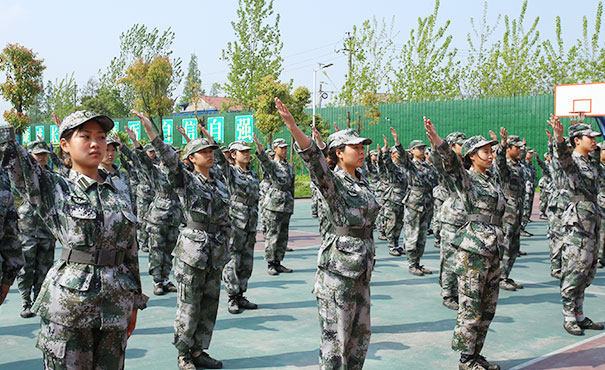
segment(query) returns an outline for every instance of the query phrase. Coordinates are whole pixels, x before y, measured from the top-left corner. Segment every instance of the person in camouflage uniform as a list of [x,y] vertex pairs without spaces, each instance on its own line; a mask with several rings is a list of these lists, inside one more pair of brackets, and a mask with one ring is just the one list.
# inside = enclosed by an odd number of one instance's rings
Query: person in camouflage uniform
[[573,154],[569,152],[563,137],[563,126],[557,118],[551,115],[549,123],[553,129],[556,148],[555,154],[558,158],[565,176],[564,185],[571,193],[570,202],[562,217],[562,222],[565,232],[562,250],[562,274],[560,289],[563,305],[564,327],[567,332],[573,335],[582,335],[585,329],[603,330],[604,326],[593,321],[584,315],[583,308],[585,289],[591,284],[596,273],[596,269],[598,253],[598,244],[601,211],[597,202],[600,178],[605,175],[600,172],[600,149],[596,144],[596,137],[601,135],[594,131],[590,125],[582,123],[573,124],[569,129],[570,142],[574,148]]
[[136,190],[132,186],[131,174],[133,171],[125,158],[121,158],[120,166],[118,166],[114,163],[117,157],[118,149],[124,147],[117,137],[113,136],[106,139],[107,146],[107,150],[104,158],[98,168],[103,171],[115,179],[119,178],[129,187],[131,203],[136,206]]
[[[262,175],[262,165],[260,170],[262,177],[259,187],[259,206],[258,204],[259,212],[260,223],[262,235],[266,235],[266,219],[264,209],[264,199],[270,186],[270,182],[266,176]],[[275,157],[275,152],[271,149],[267,149],[266,153],[271,161],[273,161]]]
[[269,185],[263,200],[263,216],[265,220],[265,259],[268,264],[268,275],[276,275],[283,273],[291,273],[292,270],[280,264],[285,255],[288,241],[288,228],[294,205],[294,186],[295,174],[292,165],[286,161],[288,143],[283,138],[273,140],[272,147],[276,154],[275,159],[270,160],[263,149],[257,151],[257,157],[260,161],[264,177],[268,180]]
[[367,181],[358,170],[363,164],[365,152],[364,146],[372,143],[370,139],[363,138],[353,129],[339,130],[328,137],[329,155],[337,165],[331,171],[328,162],[315,143],[300,130],[289,111],[280,101],[276,99],[277,108],[297,143],[297,151],[307,166],[312,180],[326,201],[327,215],[331,225],[330,229],[324,236],[319,252],[316,279],[313,291],[317,298],[321,337],[319,359],[319,369],[362,369],[370,341],[371,330],[370,321],[370,289],[369,284],[374,262],[375,248],[372,233],[379,208]]
[[[457,248],[452,243],[458,230],[467,222],[466,211],[464,204],[458,193],[448,190],[446,179],[440,172],[439,177],[440,186],[442,186],[446,196],[439,211],[440,258],[440,269],[439,282],[441,287],[442,303],[444,306],[453,310],[458,310],[458,285],[456,271],[456,256]],[[446,141],[450,148],[462,159],[461,150],[462,145],[466,139],[466,134],[459,132],[453,132],[446,137]],[[435,154],[432,150],[431,158],[431,162],[435,163]]]
[[[215,150],[215,156],[229,188],[230,198],[230,206],[229,215],[231,219],[231,232],[229,246],[230,261],[226,264],[223,273],[223,280],[226,292],[229,296],[228,311],[233,314],[238,314],[244,309],[257,309],[257,305],[249,301],[242,295],[247,291],[248,281],[252,273],[254,248],[256,240],[256,229],[258,218],[259,176],[249,168],[251,147],[244,141],[235,141],[228,146],[234,161],[234,165],[229,164],[221,153]],[[209,137],[209,133],[205,132],[205,136]]]
[[[32,302],[35,301],[39,293],[43,282],[48,271],[54,263],[55,244],[56,240],[49,229],[36,212],[33,206],[27,202],[23,202],[18,209],[19,219],[19,238],[25,262],[17,277],[17,283],[22,300],[22,309],[20,316],[24,318],[32,318],[34,315],[31,311]],[[44,141],[40,140],[29,143],[27,147],[30,154],[41,167],[45,171],[51,171],[47,164],[50,152],[47,145]]]
[[536,169],[532,161],[536,154],[535,150],[531,148],[526,148],[525,155],[521,158],[525,158],[521,162],[525,171],[525,190],[523,202],[523,214],[521,222],[521,230],[520,235],[526,237],[530,237],[534,235],[525,230],[525,229],[530,221],[535,193],[537,174]]
[[553,190],[553,183],[550,165],[551,158],[550,153],[544,153],[544,160],[540,159],[537,155],[536,159],[542,171],[542,176],[538,182],[538,186],[540,187],[539,205],[540,215],[540,219],[548,219],[547,214],[548,204],[550,196]]
[[[395,146],[398,152],[400,161],[407,172],[409,181],[408,192],[405,198],[404,221],[405,226],[404,235],[406,253],[410,273],[420,276],[433,272],[420,264],[420,259],[424,253],[428,228],[433,212],[433,203],[432,190],[437,184],[437,175],[432,165],[427,162],[424,155],[425,144],[419,140],[412,141],[409,145],[411,155],[407,153],[397,139]],[[390,129],[393,137],[397,136],[395,129]]]
[[199,137],[187,143],[183,154],[193,166],[193,170],[186,170],[175,150],[156,135],[150,120],[139,112],[132,112],[139,117],[145,130],[163,165],[167,180],[183,205],[186,226],[180,230],[177,243],[172,253],[175,258],[175,276],[178,291],[176,316],[174,326],[174,344],[178,351],[177,363],[180,370],[194,370],[198,368],[221,368],[223,363],[211,357],[204,351],[209,348],[216,319],[220,294],[221,275],[223,268],[229,259],[228,249],[229,237],[231,233],[229,214],[230,195],[226,184],[222,182],[222,176],[215,163],[214,151],[219,148],[212,139]]
[[[498,370],[499,366],[488,362],[481,354],[489,327],[495,315],[499,291],[499,272],[500,268],[498,247],[502,243],[503,233],[501,225],[506,203],[505,196],[495,177],[488,172],[493,160],[492,147],[498,141],[488,140],[481,136],[474,136],[464,142],[461,149],[462,161],[448,144],[437,135],[434,125],[425,118],[425,128],[433,149],[434,166],[442,176],[449,191],[459,194],[466,211],[467,219],[463,227],[457,231],[451,243],[457,248],[456,257],[456,272],[458,276],[459,308],[452,343],[452,349],[462,352],[458,368],[477,370],[487,369]],[[496,155],[502,156],[496,163],[502,166],[505,162],[504,151],[498,151]],[[507,145],[507,131],[501,128],[502,145]]]
[[[513,266],[516,259],[519,254],[520,242],[521,221],[523,213],[523,204],[525,189],[525,178],[524,169],[520,161],[520,157],[524,143],[517,135],[510,135],[506,143],[498,146],[495,159],[496,163],[496,168],[500,184],[506,196],[507,202],[506,210],[503,219],[504,241],[500,251],[500,272],[501,276],[500,287],[507,290],[514,291],[517,289],[523,289],[522,285],[517,283],[509,277]],[[492,140],[496,135],[492,133]],[[505,163],[498,163],[501,159]]]
[[[139,182],[136,189],[137,205],[137,213],[140,224],[137,234],[137,239],[139,244],[139,248],[144,252],[149,252],[150,246],[149,242],[148,223],[146,219],[150,212],[151,207],[156,197],[155,189],[148,180],[144,172],[146,171],[140,161],[137,161],[140,167],[137,167],[137,175]],[[159,165],[154,148],[148,143],[144,148],[145,152],[154,165]]]
[[41,326],[36,346],[43,351],[44,369],[124,369],[126,340],[135,327],[137,310],[145,307],[147,299],[141,290],[136,242],[136,217],[133,212],[128,189],[124,183],[105,176],[97,169],[106,149],[105,136],[115,123],[108,117],[87,111],[77,111],[66,117],[59,129],[60,147],[71,155],[72,167],[68,178],[43,170],[14,139],[14,134],[0,138],[0,162],[10,173],[14,186],[45,222],[63,247],[61,257],[49,271],[32,309],[41,319]]
[[[138,158],[141,168],[139,180],[143,182],[147,182],[150,187],[154,189],[155,197],[145,217],[145,226],[148,237],[149,255],[149,273],[153,278],[155,295],[163,295],[169,292],[176,292],[177,288],[169,279],[173,265],[172,258],[172,252],[175,247],[179,233],[179,226],[182,220],[182,212],[181,205],[172,185],[168,180],[162,163],[156,164],[145,152],[152,151],[147,148],[144,152],[133,131],[126,128],[128,134],[135,147],[135,154]],[[153,151],[157,153],[155,147]]]
[[605,142],[599,143],[600,151],[600,169],[601,173],[600,178],[600,189],[598,197],[598,204],[601,209],[601,222],[599,240],[598,249],[600,250],[599,257],[597,264],[597,268],[603,268],[605,265]]
[[384,147],[381,156],[379,172],[384,173],[388,185],[386,190],[383,195],[383,207],[380,211],[384,219],[385,227],[384,233],[388,242],[389,254],[395,256],[400,256],[406,253],[399,245],[399,239],[403,228],[404,206],[403,201],[407,193],[408,181],[407,173],[405,169],[401,164],[397,147],[389,148],[386,136],[384,136]]
[[[17,223],[18,215],[15,207],[13,194],[11,190],[11,183],[7,172],[4,168],[0,167],[0,224],[3,228],[0,228],[0,305],[3,303],[18,273],[24,264],[24,259],[20,243],[18,237],[19,232]],[[0,125],[0,137],[4,134],[3,129]]]

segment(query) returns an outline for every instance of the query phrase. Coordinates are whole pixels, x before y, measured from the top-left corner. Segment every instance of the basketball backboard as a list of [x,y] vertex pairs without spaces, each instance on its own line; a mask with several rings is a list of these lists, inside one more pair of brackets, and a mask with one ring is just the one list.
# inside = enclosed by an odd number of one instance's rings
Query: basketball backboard
[[555,116],[560,117],[570,117],[582,113],[586,116],[605,116],[605,82],[600,82],[596,83],[557,85],[555,87]]

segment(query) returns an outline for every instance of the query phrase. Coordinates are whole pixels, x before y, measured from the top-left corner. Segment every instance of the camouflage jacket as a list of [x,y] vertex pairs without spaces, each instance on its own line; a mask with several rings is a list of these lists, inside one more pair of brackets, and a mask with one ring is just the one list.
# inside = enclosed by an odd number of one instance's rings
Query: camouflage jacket
[[600,166],[600,189],[598,197],[598,203],[601,208],[602,213],[602,217],[605,217],[605,163],[601,161]]
[[53,167],[52,166],[52,171],[53,171],[65,177],[69,175],[70,168],[66,167],[64,162],[52,149],[52,143],[50,147],[51,148],[49,156],[51,162]]
[[[141,164],[142,174],[139,178],[140,183],[147,183],[154,191],[155,197],[150,206],[148,214],[144,219],[150,223],[168,225],[178,227],[181,223],[183,218],[181,205],[178,197],[174,189],[174,185],[167,178],[167,169],[165,169],[163,164],[159,164],[151,160],[141,145],[135,151]],[[170,150],[175,150],[170,146]]]
[[[167,179],[183,206],[186,225],[180,232],[178,240],[172,255],[191,266],[200,269],[205,269],[209,261],[214,269],[220,269],[229,261],[228,244],[230,233],[230,221],[229,217],[230,197],[227,185],[223,183],[220,171],[214,166],[211,170],[211,179],[195,171],[186,170],[178,155],[169,144],[165,143],[157,136],[152,142],[158,156],[163,161]],[[207,227],[208,231],[202,230],[199,226]]]
[[401,163],[407,171],[409,183],[408,188],[408,193],[404,200],[406,206],[420,212],[427,211],[433,207],[433,201],[432,190],[438,184],[437,175],[434,166],[426,161],[419,161],[413,158],[408,152],[404,150],[401,144],[395,146],[397,149]]
[[496,171],[500,185],[506,197],[506,208],[503,220],[504,223],[514,225],[520,223],[523,211],[523,201],[525,193],[525,186],[526,178],[524,168],[520,160],[515,161],[506,157],[506,148],[501,145],[497,145],[496,154],[494,161],[496,167]]
[[131,204],[136,205],[136,194],[135,190],[132,186],[131,176],[124,166],[119,166],[112,164],[113,169],[111,173],[104,168],[103,166],[99,165],[99,170],[107,175],[111,175],[111,176],[114,181],[119,179],[121,181],[128,187],[131,201]]
[[3,166],[10,171],[15,187],[35,209],[64,248],[90,253],[100,249],[124,251],[124,262],[117,266],[99,266],[58,260],[48,272],[39,295],[32,309],[40,317],[62,325],[74,328],[99,328],[109,330],[125,330],[133,308],[144,308],[147,298],[141,291],[136,239],[136,217],[133,212],[128,190],[122,182],[115,182],[107,176],[102,184],[71,169],[68,178],[43,170],[28,154],[25,149],[11,141],[0,146],[0,152],[4,149]]
[[229,214],[231,218],[231,224],[237,228],[249,231],[256,231],[256,227],[258,219],[258,211],[259,191],[260,181],[258,175],[250,169],[245,170],[238,166],[229,164],[219,149],[215,149],[214,156],[217,160],[217,168],[221,171],[228,186],[230,195],[230,205]]
[[16,211],[10,182],[8,174],[5,169],[0,167],[0,226],[3,226],[0,230],[0,284],[11,286],[18,272],[24,264],[24,258],[22,253],[21,244],[18,238],[19,231],[17,225],[18,216]]
[[[455,152],[445,142],[433,151],[434,165],[438,172],[442,174],[446,186],[450,192],[457,193],[463,204],[467,215],[479,214],[489,217],[502,217],[504,213],[506,202],[504,194],[495,177],[489,174],[484,174],[474,169],[465,170],[462,162]],[[502,226],[491,223],[476,221],[466,221],[456,234],[452,244],[457,247],[470,252],[488,256],[499,255],[499,246],[503,240]]]
[[[155,191],[151,183],[148,179],[145,173],[146,169],[141,163],[139,156],[140,153],[135,154],[132,150],[125,145],[120,148],[120,153],[124,157],[126,162],[130,163],[132,168],[132,172],[136,178],[137,184],[135,193],[137,200],[144,201],[151,203],[155,197]],[[157,160],[152,163],[157,164]]]
[[568,207],[571,195],[571,194],[565,185],[565,180],[566,176],[559,159],[555,152],[555,148],[552,142],[548,142],[548,150],[551,155],[550,167],[552,180],[551,185],[552,191],[549,197],[548,206],[549,208],[562,212]]
[[552,193],[553,189],[553,183],[551,169],[550,164],[538,157],[537,160],[538,164],[542,171],[542,176],[537,184],[540,186],[540,191],[543,192],[548,196]]
[[302,150],[296,146],[297,151],[305,163],[309,171],[311,179],[325,201],[326,216],[332,226],[324,236],[318,257],[318,267],[343,277],[357,279],[370,279],[375,253],[375,247],[373,239],[366,239],[345,235],[334,235],[334,227],[356,227],[373,228],[379,211],[379,207],[366,179],[358,172],[358,181],[338,166],[331,171],[324,156],[313,141],[309,148]]
[[[442,173],[438,172],[438,177],[439,185],[434,188],[433,195],[435,199],[441,199],[442,201],[440,208],[436,210],[435,216],[438,221],[452,225],[458,228],[462,227],[467,221],[467,215],[464,203],[460,195],[454,191],[450,191],[447,185],[447,179]],[[435,161],[441,165],[442,161],[438,157],[436,160],[434,152],[431,152],[431,162],[436,163]]]
[[295,174],[292,165],[286,161],[281,161],[276,158],[272,161],[264,151],[257,151],[257,156],[260,161],[264,178],[268,181],[269,185],[263,200],[263,207],[268,210],[292,214],[294,206],[294,188]]
[[392,160],[391,153],[389,151],[380,154],[381,158],[379,171],[384,174],[384,181],[388,184],[383,193],[383,201],[389,201],[399,205],[403,205],[403,202],[407,194],[408,188],[408,178],[406,169],[400,164],[396,163]]
[[535,185],[536,184],[537,176],[537,172],[535,166],[532,162],[528,162],[524,160],[521,162],[524,168],[525,180],[527,182],[529,182]]
[[379,170],[378,161],[374,164],[371,160],[371,156],[368,155],[364,160],[364,168],[371,188],[375,193],[378,189],[379,181],[380,181],[379,176]]
[[[24,201],[17,210],[19,217],[19,231],[26,235],[40,239],[55,239],[48,227],[36,212],[34,206],[29,203]],[[50,171],[49,167],[44,165],[43,171]]]
[[597,197],[599,192],[600,182],[600,152],[599,148],[586,158],[575,151],[570,153],[565,142],[557,143],[555,155],[560,162],[562,170],[565,175],[563,181],[565,188],[569,190],[571,196],[569,204],[563,213],[562,220],[565,225],[578,227],[580,232],[588,236],[598,238],[597,230],[599,226],[601,211],[597,203]]

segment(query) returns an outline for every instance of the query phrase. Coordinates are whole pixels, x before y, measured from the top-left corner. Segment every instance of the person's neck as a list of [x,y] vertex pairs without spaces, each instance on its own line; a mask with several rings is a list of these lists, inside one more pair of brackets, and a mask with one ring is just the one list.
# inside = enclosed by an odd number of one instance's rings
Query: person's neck
[[590,152],[590,151],[587,150],[581,147],[577,147],[573,150],[576,152],[585,157],[588,157]]
[[110,173],[113,173],[114,171],[113,164],[108,164],[101,162],[102,167]]
[[210,174],[210,168],[204,167],[195,166],[195,170],[199,173],[203,175],[208,179],[211,179]]
[[413,156],[415,157],[413,158],[420,162],[424,161],[425,159],[425,157],[424,156],[420,157]]
[[474,165],[473,164],[473,168],[477,171],[485,175],[487,173],[487,169],[480,166]]
[[276,154],[275,159],[279,160],[280,161],[284,161],[287,159],[284,157],[282,157]]
[[245,171],[247,171],[248,170],[247,165],[247,163],[237,162],[236,161],[236,165],[243,169]]
[[354,166],[348,166],[341,162],[341,163],[338,164],[338,166],[350,175],[357,181],[359,181],[359,180],[356,173],[356,167]]
[[98,167],[84,167],[72,161],[72,169],[79,173],[88,177],[100,183],[104,181],[103,180],[99,174]]
[[517,158],[513,158],[508,152],[506,155],[507,159],[509,159],[515,162],[517,162]]

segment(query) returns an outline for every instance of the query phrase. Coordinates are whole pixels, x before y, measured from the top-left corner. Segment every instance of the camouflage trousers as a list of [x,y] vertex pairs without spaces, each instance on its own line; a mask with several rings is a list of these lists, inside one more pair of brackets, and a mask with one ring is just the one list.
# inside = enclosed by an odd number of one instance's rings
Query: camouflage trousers
[[588,236],[566,227],[566,235],[563,244],[561,256],[562,264],[562,278],[560,284],[560,290],[562,299],[564,316],[571,317],[583,315],[583,303],[585,294],[585,290],[592,282],[596,274],[597,256],[598,251],[596,243],[596,235],[592,235]]
[[529,222],[532,212],[534,196],[535,196],[535,185],[530,182],[526,182],[525,193],[523,201],[523,213],[521,221],[521,225],[522,229],[526,229],[525,228]]
[[275,262],[281,262],[284,258],[287,246],[289,225],[291,214],[282,212],[278,212],[266,209],[264,210],[266,233],[264,236],[265,240],[265,259],[268,263]]
[[599,253],[599,257],[605,264],[605,217],[601,217],[601,222],[598,248],[600,252]]
[[551,274],[561,272],[561,268],[562,264],[561,257],[563,245],[563,240],[565,233],[561,220],[561,217],[563,212],[557,208],[553,211],[548,213],[549,223],[549,238],[550,260],[550,268]]
[[310,186],[311,190],[311,213],[313,217],[317,217],[318,215],[318,203],[319,201],[318,192],[315,186],[314,186],[312,182]]
[[425,207],[423,211],[419,211],[407,206],[404,209],[404,218],[403,218],[405,226],[404,235],[404,241],[408,263],[411,265],[415,265],[419,264],[420,260],[424,253],[426,243],[428,227],[432,216],[432,207]]
[[501,279],[508,279],[519,252],[520,248],[520,236],[521,228],[519,223],[511,224],[505,222],[502,226],[502,230],[504,235],[504,239],[502,244],[500,247],[500,274]]
[[212,267],[210,259],[204,269],[199,269],[188,265],[177,258],[175,262],[175,279],[177,283],[177,303],[176,316],[174,324],[174,345],[180,353],[208,349],[210,344],[216,320],[220,295],[221,269]]
[[317,273],[314,291],[317,297],[317,302],[321,334],[319,360],[319,369],[362,369],[370,341],[371,334],[370,315],[370,291],[369,282],[364,277],[357,279],[352,279],[340,276],[320,269]]
[[383,217],[384,229],[384,233],[387,239],[389,248],[394,249],[399,247],[399,240],[403,228],[404,206],[403,204],[387,201],[381,211]]
[[137,238],[138,248],[140,249],[145,247],[149,248],[148,241],[149,240],[147,230],[147,223],[145,219],[149,213],[150,206],[153,199],[149,200],[142,197],[137,197],[137,217],[139,224],[137,231]]
[[43,352],[43,364],[45,370],[79,370],[83,369],[100,370],[113,370],[124,369],[125,351],[127,343],[127,330],[104,330],[89,328],[70,328],[45,319],[41,319],[41,326],[36,346]]
[[547,213],[548,203],[548,199],[550,194],[542,189],[540,189],[539,202],[539,207],[540,215],[546,215]]
[[225,290],[230,295],[236,295],[247,291],[248,282],[253,270],[253,263],[254,247],[256,240],[256,231],[249,231],[236,227],[232,227],[231,232],[231,237],[229,245],[231,259],[225,266],[222,274]]
[[456,272],[458,276],[459,298],[459,308],[452,343],[452,349],[467,354],[480,354],[484,344],[489,327],[495,315],[499,291],[500,262],[497,254],[486,256],[460,249],[456,252]]
[[445,222],[441,224],[440,238],[441,239],[440,256],[440,270],[439,281],[441,288],[441,294],[443,298],[448,297],[458,297],[458,278],[456,274],[456,255],[457,249],[451,244],[459,228],[456,226]]
[[153,278],[154,283],[161,283],[169,279],[170,274],[173,265],[172,260],[172,251],[174,250],[179,234],[179,230],[177,226],[149,223],[148,221],[146,230],[148,235],[149,251],[149,273]]
[[379,233],[379,235],[385,236],[386,238],[386,230],[385,232],[386,226],[386,219],[384,215],[386,207],[385,205],[382,205],[379,211],[375,224],[376,224],[376,228]]
[[[31,302],[35,301],[48,271],[52,266],[54,262],[55,242],[55,238],[38,238],[21,232],[19,237],[21,244],[25,261],[23,268],[19,272],[17,277],[18,287],[23,303],[31,306]],[[33,299],[32,296],[32,288],[33,290]]]

